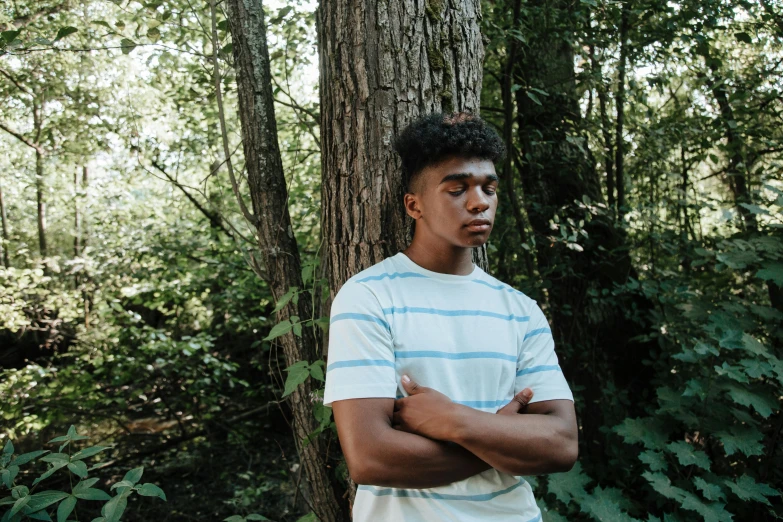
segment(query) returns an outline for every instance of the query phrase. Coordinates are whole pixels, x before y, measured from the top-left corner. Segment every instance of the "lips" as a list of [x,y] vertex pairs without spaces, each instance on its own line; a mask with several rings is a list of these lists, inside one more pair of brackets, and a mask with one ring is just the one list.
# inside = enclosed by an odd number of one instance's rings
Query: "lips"
[[481,232],[489,230],[491,227],[491,221],[484,219],[479,219],[469,222],[466,226],[470,231]]

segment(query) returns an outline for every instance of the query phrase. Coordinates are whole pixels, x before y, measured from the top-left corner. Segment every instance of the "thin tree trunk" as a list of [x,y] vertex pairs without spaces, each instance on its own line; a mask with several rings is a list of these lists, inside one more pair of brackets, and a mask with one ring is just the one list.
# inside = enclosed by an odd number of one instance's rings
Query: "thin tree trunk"
[[10,260],[8,251],[9,243],[9,236],[6,211],[2,187],[0,184],[0,222],[2,226],[2,243],[0,246],[2,248],[3,256],[3,264],[5,268],[10,268]]
[[88,243],[88,232],[86,211],[87,207],[88,174],[88,167],[83,165],[82,172],[82,177],[81,186],[83,202],[84,204],[82,208],[81,237],[81,251],[84,252]]
[[[514,146],[513,138],[514,106],[512,95],[514,69],[517,53],[517,39],[509,35],[507,45],[507,56],[501,88],[504,117],[503,136],[507,151],[503,166],[503,182],[507,192],[516,226],[522,245],[527,245],[529,249],[522,248],[528,277],[532,280],[539,280],[535,261],[534,244],[529,240],[525,221],[514,186],[514,171],[512,165]],[[519,23],[521,0],[514,0],[514,8],[512,29],[516,29]]]
[[[81,231],[81,226],[79,202],[79,181],[78,170],[75,170],[73,175],[74,187],[74,238],[73,243],[74,253],[74,257],[79,257],[81,253],[80,237]],[[77,277],[77,283],[78,281],[78,275]]]
[[624,158],[624,140],[623,135],[627,57],[628,53],[628,44],[627,40],[628,36],[629,16],[630,6],[628,2],[624,2],[622,8],[620,34],[620,60],[618,68],[618,87],[616,101],[616,132],[615,141],[616,149],[615,170],[616,180],[618,216],[621,222],[625,211]]
[[601,64],[596,60],[594,55],[591,55],[591,64],[593,71],[597,71],[598,76],[597,81],[597,95],[599,102],[599,108],[604,149],[603,154],[606,177],[607,201],[609,207],[614,213],[615,205],[615,187],[614,156],[615,152],[611,132],[611,124],[609,120],[607,109],[607,94],[606,87],[603,82],[603,78],[601,68]]
[[43,100],[40,105],[34,101],[33,104],[33,113],[35,137],[34,143],[39,146],[34,147],[35,153],[35,170],[37,210],[37,221],[39,245],[39,251],[42,258],[47,257],[46,224],[46,205],[44,192],[45,188],[44,179],[43,153],[39,144],[42,131],[42,115],[44,108]]
[[[261,0],[227,0],[226,5],[233,45],[239,110],[248,183],[257,235],[266,270],[267,281],[275,300],[279,300],[291,287],[302,288],[300,257],[287,205],[287,190],[278,143],[263,6]],[[318,426],[313,414],[314,388],[312,380],[308,379],[291,394],[290,403],[294,419],[293,432],[301,464],[306,474],[312,507],[317,517],[323,522],[336,522],[347,518],[334,492],[324,456],[323,438],[315,437],[305,446],[304,441]],[[316,353],[316,339],[312,328],[304,327],[300,337],[291,332],[279,338],[287,366],[302,361],[314,362],[320,359],[320,354]],[[306,320],[312,318],[311,300],[305,298],[290,302],[278,314],[278,320]],[[212,22],[213,42],[218,42],[213,0]],[[220,104],[220,74],[215,74],[216,90]]]
[[[479,26],[480,0],[408,3],[397,0],[357,3],[346,0],[335,0],[320,4],[317,15],[320,74],[322,165],[322,232],[324,241],[323,266],[333,296],[347,279],[359,271],[403,250],[408,244],[409,219],[404,211],[399,159],[392,147],[392,140],[411,121],[426,113],[460,111],[479,112],[484,51]],[[486,269],[486,249],[474,249],[474,262]]]

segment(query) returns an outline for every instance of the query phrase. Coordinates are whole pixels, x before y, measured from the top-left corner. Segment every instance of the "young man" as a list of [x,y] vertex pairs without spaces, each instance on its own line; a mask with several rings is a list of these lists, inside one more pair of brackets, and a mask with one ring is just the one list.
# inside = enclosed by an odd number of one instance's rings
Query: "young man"
[[415,221],[414,236],[409,248],[351,277],[338,292],[331,309],[329,349],[324,403],[333,407],[336,425],[351,477],[359,486],[353,510],[353,521],[506,521],[535,522],[542,518],[529,485],[519,476],[568,471],[577,459],[577,430],[572,395],[559,366],[547,321],[536,302],[472,264],[471,249],[488,241],[498,203],[495,163],[503,157],[504,147],[498,135],[476,116],[460,113],[451,115],[433,114],[413,123],[396,139],[395,148],[402,158],[406,211]]

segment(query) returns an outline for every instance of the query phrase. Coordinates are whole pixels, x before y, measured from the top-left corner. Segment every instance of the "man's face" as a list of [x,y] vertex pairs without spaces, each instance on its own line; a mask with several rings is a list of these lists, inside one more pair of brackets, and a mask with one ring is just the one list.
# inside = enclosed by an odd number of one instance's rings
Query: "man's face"
[[[489,160],[453,156],[426,168],[414,180],[411,192],[405,195],[405,210],[416,220],[416,235],[424,234],[429,241],[444,242],[449,245],[459,247],[475,247],[483,245],[487,241],[493,225],[498,202],[496,191],[498,180],[493,163]],[[486,224],[470,224],[481,220]]]

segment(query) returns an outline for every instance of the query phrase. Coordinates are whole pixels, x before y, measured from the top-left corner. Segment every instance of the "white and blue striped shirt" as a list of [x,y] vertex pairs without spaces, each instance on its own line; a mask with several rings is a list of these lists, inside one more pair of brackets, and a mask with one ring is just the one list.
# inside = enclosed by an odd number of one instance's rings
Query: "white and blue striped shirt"
[[[533,402],[561,399],[574,400],[559,366],[549,324],[535,301],[476,267],[470,275],[443,274],[422,268],[401,252],[351,277],[336,295],[331,310],[328,357],[324,403],[356,398],[396,398],[406,395],[399,380],[405,373],[421,385],[435,389],[457,402],[480,410],[494,413],[527,386],[534,391]],[[540,520],[540,513],[528,483],[517,477],[491,469],[467,479],[444,486],[426,489],[399,489],[360,485],[353,509],[353,522],[385,520],[424,521],[478,521],[495,520],[533,522]]]

